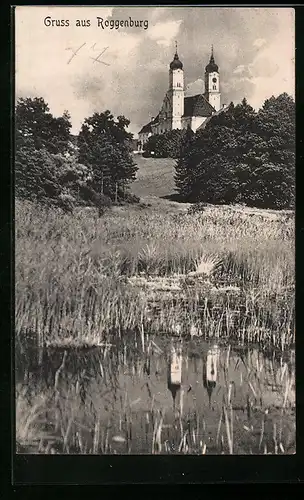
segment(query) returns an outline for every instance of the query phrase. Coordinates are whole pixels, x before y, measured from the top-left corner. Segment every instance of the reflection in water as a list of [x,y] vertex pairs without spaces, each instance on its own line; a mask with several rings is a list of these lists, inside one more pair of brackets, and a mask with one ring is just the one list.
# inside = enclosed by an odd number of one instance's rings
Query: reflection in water
[[183,360],[182,353],[182,344],[176,347],[172,344],[168,365],[168,388],[172,395],[173,401],[173,406],[175,410],[175,404],[177,392],[180,390],[182,381],[182,364]]
[[215,343],[207,352],[206,362],[203,368],[203,384],[207,391],[209,399],[209,407],[211,407],[211,399],[213,391],[216,387],[217,375],[218,364],[220,352],[219,348]]
[[[295,447],[295,406],[294,364],[288,360],[269,357],[254,349],[235,348],[206,344],[202,339],[183,343],[164,338],[146,342],[144,348],[136,345],[132,341],[112,343],[111,347],[72,350],[45,350],[41,364],[41,353],[16,351],[16,399],[17,441],[26,444],[28,452],[37,452],[43,435],[46,443],[56,442],[57,453],[88,453],[127,454],[174,453],[215,454],[228,452],[226,434],[230,431],[229,440],[234,440],[233,451],[240,454],[274,452],[278,449],[291,454]],[[223,418],[223,404],[229,420]]]

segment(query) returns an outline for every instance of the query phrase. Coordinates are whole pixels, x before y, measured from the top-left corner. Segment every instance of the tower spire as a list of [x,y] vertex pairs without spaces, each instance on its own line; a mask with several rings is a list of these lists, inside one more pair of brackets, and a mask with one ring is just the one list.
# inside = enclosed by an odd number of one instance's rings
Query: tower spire
[[214,56],[213,43],[211,46],[211,53],[210,62],[214,63]]
[[211,48],[211,53],[209,62],[206,67],[205,70],[207,73],[218,72],[218,66],[215,62],[214,55],[214,48],[212,43]]
[[170,65],[170,68],[173,69],[183,69],[183,65],[179,59],[179,57],[177,51],[177,41],[175,41],[175,53],[174,58]]

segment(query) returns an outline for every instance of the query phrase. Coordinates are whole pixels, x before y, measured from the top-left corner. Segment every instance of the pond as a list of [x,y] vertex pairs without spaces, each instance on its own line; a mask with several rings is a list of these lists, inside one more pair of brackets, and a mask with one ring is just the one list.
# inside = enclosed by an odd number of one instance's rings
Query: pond
[[286,355],[261,352],[256,348],[202,341],[199,337],[188,341],[165,336],[161,337],[142,336],[135,339],[134,335],[122,340],[112,339],[107,343],[94,348],[49,348],[42,351],[16,346],[16,431],[17,453],[114,454],[295,454],[295,364],[293,351]]

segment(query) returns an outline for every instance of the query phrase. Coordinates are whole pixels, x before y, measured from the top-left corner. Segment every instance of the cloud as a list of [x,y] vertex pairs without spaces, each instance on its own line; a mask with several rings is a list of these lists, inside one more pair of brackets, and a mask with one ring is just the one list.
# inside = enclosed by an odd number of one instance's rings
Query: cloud
[[273,13],[277,24],[277,28],[268,42],[264,39],[257,39],[253,45],[258,46],[259,50],[254,56],[249,64],[237,66],[233,72],[234,78],[230,82],[230,86],[244,84],[245,89],[251,87],[251,91],[247,95],[252,106],[258,109],[265,100],[272,95],[277,96],[282,92],[286,92],[295,97],[295,65],[294,61],[295,47],[294,17],[292,9],[282,9],[282,16],[277,12]]
[[254,63],[250,65],[249,66],[251,73],[253,77],[257,76],[265,78],[269,78],[274,77],[279,70],[280,68],[278,64],[268,57],[264,55],[255,59]]
[[248,65],[246,68],[246,66],[242,64],[243,65],[239,65],[234,69],[233,74],[241,75],[248,71]]
[[181,24],[183,20],[179,20],[175,21],[170,21],[162,23],[158,23],[150,29],[148,35],[151,39],[156,41],[158,45],[162,45],[168,47],[172,45],[172,42],[177,35]]
[[253,45],[255,47],[260,48],[264,45],[266,44],[266,40],[262,38],[257,38],[259,39],[254,40]]
[[[239,102],[245,96],[252,105],[259,108],[266,98],[285,91],[294,96],[295,79],[294,70],[294,12],[292,8],[229,8],[175,7],[64,7],[29,6],[16,8],[16,96],[42,96],[49,104],[51,111],[56,115],[61,115],[66,108],[71,114],[74,132],[78,131],[84,118],[96,111],[110,110],[115,115],[125,115],[131,122],[129,129],[135,133],[153,116],[157,115],[168,86],[168,72],[175,50],[175,40],[178,40],[178,52],[184,66],[185,82],[188,95],[203,92],[204,71],[210,56],[210,47],[213,42],[215,58],[220,70],[222,102]],[[96,16],[106,19],[123,20],[133,19],[149,21],[148,29],[125,27],[110,30],[97,27]],[[46,27],[42,20],[48,15],[55,19],[70,19],[70,27]],[[79,28],[75,26],[76,19],[90,20],[92,26]],[[74,51],[80,47],[77,55],[68,63]],[[103,51],[100,62],[92,61]]]
[[198,79],[193,82],[189,83],[186,88],[186,95],[189,96],[195,95],[200,93],[204,93],[204,80],[202,79]]

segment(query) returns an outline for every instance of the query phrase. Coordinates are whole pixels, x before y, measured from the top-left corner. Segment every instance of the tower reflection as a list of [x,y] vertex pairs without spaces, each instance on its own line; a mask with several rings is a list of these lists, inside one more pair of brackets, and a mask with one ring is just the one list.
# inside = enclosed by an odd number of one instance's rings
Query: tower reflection
[[168,384],[168,388],[172,395],[173,403],[173,408],[175,409],[176,400],[176,396],[181,387],[182,377],[182,360],[183,362],[182,353],[182,346],[180,345],[176,347],[172,344],[168,364],[168,378],[167,380]]
[[216,386],[217,380],[218,363],[219,359],[220,349],[215,343],[207,352],[206,362],[203,365],[203,384],[207,392],[209,400],[209,407],[211,407],[211,400],[212,394]]

